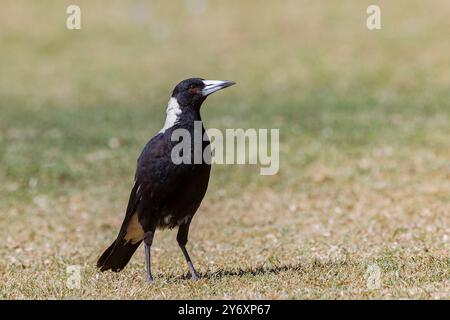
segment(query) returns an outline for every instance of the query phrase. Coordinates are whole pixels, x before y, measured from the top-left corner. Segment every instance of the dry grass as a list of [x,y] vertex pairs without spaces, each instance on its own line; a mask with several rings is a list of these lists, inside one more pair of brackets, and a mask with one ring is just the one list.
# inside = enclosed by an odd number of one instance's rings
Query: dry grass
[[[28,298],[138,299],[211,298],[330,298],[334,299],[373,298],[450,298],[450,148],[449,41],[445,31],[449,29],[449,1],[380,1],[383,12],[383,30],[369,33],[365,27],[364,14],[369,1],[285,1],[279,4],[256,1],[209,2],[207,12],[193,14],[183,2],[80,1],[84,16],[82,32],[68,32],[64,27],[66,1],[3,1],[0,5],[0,162],[0,235],[0,297],[9,299]],[[280,128],[281,148],[281,168],[278,176],[262,177],[255,166],[215,166],[208,194],[192,225],[189,246],[202,279],[194,283],[184,278],[188,272],[175,240],[175,231],[157,233],[154,243],[155,284],[146,284],[143,254],[140,249],[122,274],[97,274],[94,264],[101,251],[112,241],[120,225],[131,182],[135,159],[144,143],[161,126],[168,91],[177,80],[193,75],[237,80],[239,86],[209,100],[203,114],[208,127]],[[81,289],[67,289],[66,266],[82,266]],[[381,270],[381,288],[369,290],[367,270],[375,264]],[[143,10],[150,13],[137,19],[130,19]]]

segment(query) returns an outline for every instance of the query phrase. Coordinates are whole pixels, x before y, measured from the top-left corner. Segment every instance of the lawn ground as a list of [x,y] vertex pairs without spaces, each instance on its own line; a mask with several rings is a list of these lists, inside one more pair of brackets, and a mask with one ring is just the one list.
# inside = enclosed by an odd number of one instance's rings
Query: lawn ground
[[[450,38],[449,1],[378,1],[382,9],[382,30],[368,31],[365,24],[367,1],[173,1],[78,1],[82,11],[82,30],[69,32],[65,27],[65,10],[70,1],[5,1],[0,4],[0,225],[0,298],[5,299],[95,299],[259,298],[282,299],[450,298],[450,283]],[[154,242],[153,267],[156,283],[147,285],[142,247],[122,273],[97,273],[94,262],[118,232],[132,183],[136,158],[147,140],[162,127],[169,92],[179,80],[192,76],[235,80],[239,85],[209,98],[202,112],[207,128],[280,128],[280,173],[274,176],[260,176],[258,166],[214,165],[208,193],[191,226],[189,250],[202,279],[194,283],[186,278],[187,270],[173,231],[158,232]],[[82,283],[78,289],[67,288],[67,266],[80,266]]]

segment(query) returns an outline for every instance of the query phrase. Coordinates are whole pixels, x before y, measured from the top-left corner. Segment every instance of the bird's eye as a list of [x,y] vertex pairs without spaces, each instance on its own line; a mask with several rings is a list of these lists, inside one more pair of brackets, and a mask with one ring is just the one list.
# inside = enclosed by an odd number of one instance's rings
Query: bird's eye
[[190,85],[188,91],[189,89],[189,93],[194,94],[195,94],[199,93],[200,89],[201,88],[199,88],[194,85]]

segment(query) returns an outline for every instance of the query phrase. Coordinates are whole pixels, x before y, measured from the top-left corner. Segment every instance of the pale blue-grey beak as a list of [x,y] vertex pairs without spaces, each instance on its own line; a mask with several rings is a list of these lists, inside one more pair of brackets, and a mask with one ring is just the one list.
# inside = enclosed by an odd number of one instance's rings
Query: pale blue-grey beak
[[215,92],[220,90],[231,86],[235,84],[235,82],[226,80],[203,80],[205,86],[202,91],[202,96],[207,96]]

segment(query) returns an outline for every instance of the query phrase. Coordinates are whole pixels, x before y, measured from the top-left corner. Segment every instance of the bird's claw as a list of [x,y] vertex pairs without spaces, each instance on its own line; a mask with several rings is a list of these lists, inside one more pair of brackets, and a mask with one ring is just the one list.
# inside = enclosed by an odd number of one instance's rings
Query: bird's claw
[[191,280],[194,281],[198,281],[199,279],[198,275],[196,274],[192,274],[191,276]]

